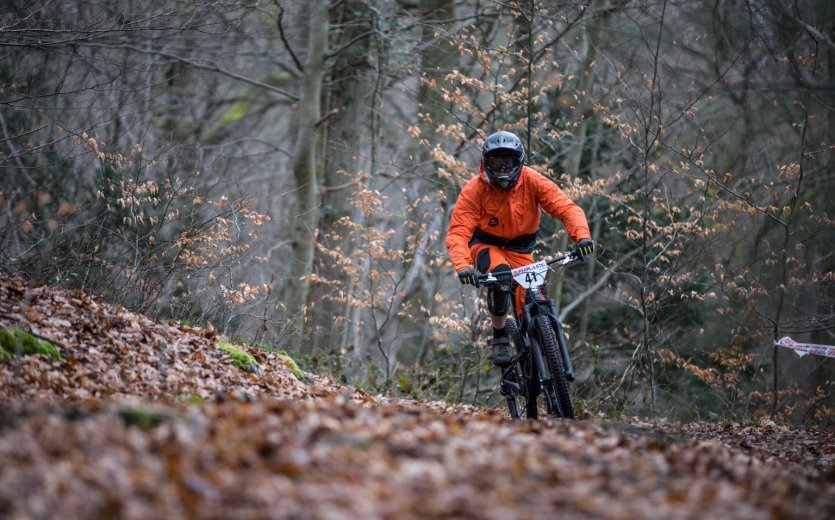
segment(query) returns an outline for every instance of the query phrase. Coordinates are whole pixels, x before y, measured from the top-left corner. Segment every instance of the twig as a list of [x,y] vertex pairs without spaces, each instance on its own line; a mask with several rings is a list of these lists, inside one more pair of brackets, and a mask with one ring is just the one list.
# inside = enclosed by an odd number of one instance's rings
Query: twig
[[304,73],[304,68],[303,66],[289,44],[284,31],[282,22],[285,11],[278,1],[279,0],[275,0],[275,3],[279,10],[279,14],[276,23],[282,42],[290,55],[298,70],[302,73]]

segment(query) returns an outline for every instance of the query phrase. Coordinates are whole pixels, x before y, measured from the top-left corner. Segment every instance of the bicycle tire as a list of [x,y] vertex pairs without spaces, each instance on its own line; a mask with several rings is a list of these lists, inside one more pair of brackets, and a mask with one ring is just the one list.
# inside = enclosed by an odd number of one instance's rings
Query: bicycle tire
[[511,396],[506,396],[506,400],[510,417],[513,419],[521,419],[521,406],[518,399],[518,395],[509,395]]
[[[526,418],[533,419],[537,418],[536,394],[531,387],[531,362],[528,355],[524,355],[522,338],[519,325],[516,319],[508,317],[506,323],[506,328],[512,344],[517,354],[517,372],[519,380],[520,389],[525,401]],[[511,414],[513,417],[513,410]]]
[[518,397],[521,390],[517,366],[509,366],[502,369],[500,389],[500,393],[505,397],[510,415],[512,419],[521,419],[521,408]]
[[[557,417],[561,417],[557,395],[549,373],[547,378],[544,382],[536,364],[532,360],[531,387],[533,399],[541,393],[544,394],[546,409],[547,413]],[[539,352],[540,357],[544,357],[544,349],[541,342],[541,336],[537,322],[534,320],[534,327],[536,331],[535,337],[529,338],[533,357],[533,350]],[[549,365],[547,359],[543,359],[547,371],[551,370]]]
[[535,326],[538,333],[539,337],[551,375],[551,384],[556,394],[559,415],[564,418],[575,419],[575,410],[571,399],[569,387],[560,357],[555,333],[547,315],[540,315],[535,318]]

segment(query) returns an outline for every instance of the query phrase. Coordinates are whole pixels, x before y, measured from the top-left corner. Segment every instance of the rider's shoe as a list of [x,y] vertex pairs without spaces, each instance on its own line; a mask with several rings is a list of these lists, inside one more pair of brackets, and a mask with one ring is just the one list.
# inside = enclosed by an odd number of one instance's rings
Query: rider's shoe
[[513,355],[510,347],[509,338],[506,336],[494,337],[490,342],[492,350],[492,359],[495,366],[504,367],[510,365],[513,359]]

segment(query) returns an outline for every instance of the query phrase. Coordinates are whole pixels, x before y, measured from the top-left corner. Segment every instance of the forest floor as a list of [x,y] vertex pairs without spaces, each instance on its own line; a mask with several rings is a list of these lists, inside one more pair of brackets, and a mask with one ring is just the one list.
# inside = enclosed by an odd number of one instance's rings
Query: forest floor
[[218,347],[220,339],[210,330],[157,322],[83,294],[40,287],[0,274],[0,329],[20,329],[54,344],[60,350],[60,360],[32,354],[0,360],[0,518],[495,518],[835,518],[835,432],[797,429],[768,422],[753,424],[650,422],[624,419],[509,421],[502,410],[376,396],[293,370],[292,362],[279,354],[240,345],[261,367],[251,373],[234,366],[232,356]]

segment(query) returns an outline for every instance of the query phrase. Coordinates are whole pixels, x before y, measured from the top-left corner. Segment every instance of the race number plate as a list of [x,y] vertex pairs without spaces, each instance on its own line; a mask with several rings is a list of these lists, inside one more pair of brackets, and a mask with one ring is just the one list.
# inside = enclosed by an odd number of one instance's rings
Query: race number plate
[[518,284],[525,288],[531,288],[540,286],[545,282],[545,278],[548,268],[546,261],[540,261],[535,263],[520,267],[512,270],[511,272],[513,277]]

